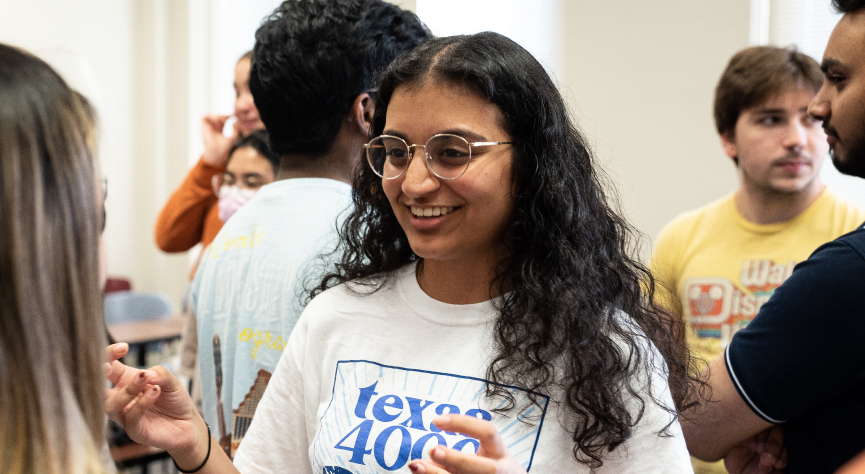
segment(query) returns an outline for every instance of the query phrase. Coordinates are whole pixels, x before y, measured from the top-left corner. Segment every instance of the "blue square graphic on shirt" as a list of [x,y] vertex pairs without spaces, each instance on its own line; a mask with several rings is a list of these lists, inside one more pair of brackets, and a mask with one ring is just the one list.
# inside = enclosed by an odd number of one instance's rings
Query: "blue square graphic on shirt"
[[409,472],[408,463],[421,457],[429,459],[429,450],[440,444],[466,452],[475,452],[480,444],[476,439],[460,434],[442,431],[432,424],[432,419],[439,415],[457,413],[489,420],[496,426],[510,452],[526,470],[530,469],[549,402],[549,396],[535,393],[533,403],[529,391],[516,387],[501,385],[513,398],[513,404],[503,397],[491,398],[484,396],[488,381],[479,378],[391,366],[363,360],[337,362],[331,400],[320,419],[320,429],[313,444],[313,472],[329,474],[374,474],[390,472]]

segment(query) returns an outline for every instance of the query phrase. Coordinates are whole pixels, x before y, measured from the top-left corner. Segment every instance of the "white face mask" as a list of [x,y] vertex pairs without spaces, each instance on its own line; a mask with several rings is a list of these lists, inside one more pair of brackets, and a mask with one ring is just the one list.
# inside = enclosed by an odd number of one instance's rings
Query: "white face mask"
[[246,189],[242,189],[236,186],[223,186],[219,192],[219,199],[218,203],[219,209],[219,218],[224,223],[241,207],[248,202],[255,193],[255,191]]

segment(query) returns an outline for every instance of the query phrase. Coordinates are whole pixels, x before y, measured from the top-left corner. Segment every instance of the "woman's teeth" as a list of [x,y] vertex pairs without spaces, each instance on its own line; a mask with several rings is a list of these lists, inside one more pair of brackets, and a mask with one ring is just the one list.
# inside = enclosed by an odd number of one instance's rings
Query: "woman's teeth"
[[423,208],[419,207],[411,206],[411,211],[414,216],[419,217],[427,217],[442,216],[447,214],[453,211],[454,207],[433,207]]

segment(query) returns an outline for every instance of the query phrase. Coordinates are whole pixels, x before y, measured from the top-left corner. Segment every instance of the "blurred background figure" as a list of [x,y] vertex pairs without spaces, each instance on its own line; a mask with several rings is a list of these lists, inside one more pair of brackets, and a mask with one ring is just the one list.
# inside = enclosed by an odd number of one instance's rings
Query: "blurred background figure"
[[[262,186],[273,181],[278,167],[278,159],[268,152],[267,136],[260,134],[253,138],[253,132],[265,129],[249,89],[249,79],[252,51],[248,51],[238,61],[235,68],[234,83],[235,96],[234,115],[208,115],[202,118],[202,132],[205,150],[201,157],[169,199],[158,216],[155,227],[155,239],[158,247],[165,252],[186,252],[201,243],[203,249],[211,243],[226,220]],[[180,374],[192,380],[194,398],[200,405],[200,393],[197,386],[197,349],[194,317],[187,317],[181,339]],[[233,132],[231,136],[224,135],[225,126],[233,116],[236,120],[232,126]],[[194,277],[198,264],[197,259],[190,269],[189,280]],[[184,301],[183,312],[187,313],[188,304]],[[237,153],[240,159],[229,160]]]
[[[687,341],[703,368],[723,351],[737,331],[745,328],[781,284],[789,278],[795,265],[805,260],[819,246],[855,229],[865,220],[865,212],[830,191],[821,181],[819,174],[829,147],[820,121],[808,114],[807,107],[825,79],[817,61],[791,47],[755,46],[738,51],[730,60],[715,89],[714,117],[722,148],[735,167],[738,184],[733,192],[699,208],[680,215],[667,225],[658,237],[651,270],[659,283],[656,303],[688,324]],[[696,474],[722,474],[727,472],[721,461],[709,464],[693,459]]]
[[218,216],[221,222],[225,222],[263,186],[274,181],[279,165],[280,157],[270,149],[267,132],[261,129],[241,138],[233,144],[229,153],[225,172],[214,176],[212,180],[212,188],[218,199]]
[[220,230],[224,221],[220,219],[217,196],[212,192],[212,179],[225,172],[232,145],[236,140],[264,127],[261,121],[248,86],[252,51],[243,55],[236,65],[234,85],[236,95],[234,115],[233,134],[228,137],[222,132],[231,115],[209,115],[202,118],[202,131],[205,150],[200,160],[189,172],[186,178],[169,199],[159,215],[155,228],[155,239],[159,248],[166,252],[182,252],[190,249],[200,242],[203,246],[207,246]]
[[110,471],[100,453],[104,444],[102,351],[106,343],[101,290],[105,275],[99,235],[104,225],[102,178],[94,159],[94,118],[92,110],[42,59],[0,43],[0,221],[0,324],[0,473],[94,473]]

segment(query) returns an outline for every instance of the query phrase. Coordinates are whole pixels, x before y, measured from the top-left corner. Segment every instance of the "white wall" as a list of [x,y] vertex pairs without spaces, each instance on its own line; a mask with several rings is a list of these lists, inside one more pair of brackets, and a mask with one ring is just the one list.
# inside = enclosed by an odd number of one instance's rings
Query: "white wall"
[[[733,164],[722,152],[712,119],[713,88],[731,55],[748,44],[750,1],[698,2],[690,0],[666,0],[662,2],[635,2],[626,0],[590,1],[564,1],[563,21],[564,71],[560,80],[578,123],[593,145],[600,163],[607,170],[620,194],[624,211],[634,224],[652,239],[674,215],[721,197],[736,186],[736,176]],[[645,258],[650,249],[643,248]]]
[[436,36],[471,34],[487,31],[495,31],[515,41],[527,50],[553,75],[559,75],[562,66],[561,11],[565,0],[535,0],[528,2],[521,0],[417,0],[417,14]]
[[[278,3],[274,0],[33,0],[0,0],[0,41],[21,46],[49,60],[77,88],[94,101],[101,117],[101,157],[109,185],[107,242],[110,273],[129,276],[138,290],[168,292],[177,303],[187,286],[188,257],[161,253],[153,243],[153,225],[156,215],[201,148],[198,120],[202,113],[231,111],[233,63],[253,43],[250,37],[262,15]],[[555,23],[545,24],[527,18],[538,4],[510,0],[496,4],[501,8],[516,9],[538,44],[549,44],[545,62],[559,82],[578,122],[622,195],[623,209],[638,227],[652,237],[672,216],[723,195],[735,186],[735,170],[722,153],[711,120],[712,89],[729,56],[748,43],[749,0],[714,2],[667,0],[663,2],[544,0],[544,6],[555,5]],[[395,2],[423,13],[424,0],[403,0]],[[432,8],[446,8],[445,3],[434,2]]]
[[[569,0],[417,0],[417,12],[436,35],[460,34],[494,30],[515,40],[537,57],[557,81],[600,164],[611,177],[612,188],[620,192],[622,208],[633,223],[649,237],[655,237],[663,225],[680,212],[702,205],[731,191],[736,185],[735,168],[722,152],[713,125],[711,109],[714,86],[730,55],[748,45],[751,0],[732,0],[724,2],[695,2],[691,0],[668,0],[660,2]],[[644,246],[642,256],[648,257],[650,245]]]
[[185,129],[186,113],[186,2],[177,0],[134,1],[130,0],[39,0],[25,2],[0,0],[0,41],[27,49],[51,63],[70,84],[94,102],[100,118],[100,157],[108,184],[106,243],[110,274],[130,277],[136,290],[168,292],[177,303],[186,286],[187,259],[183,255],[169,256],[158,251],[153,242],[153,222],[176,176],[181,176],[186,168],[187,133]]

